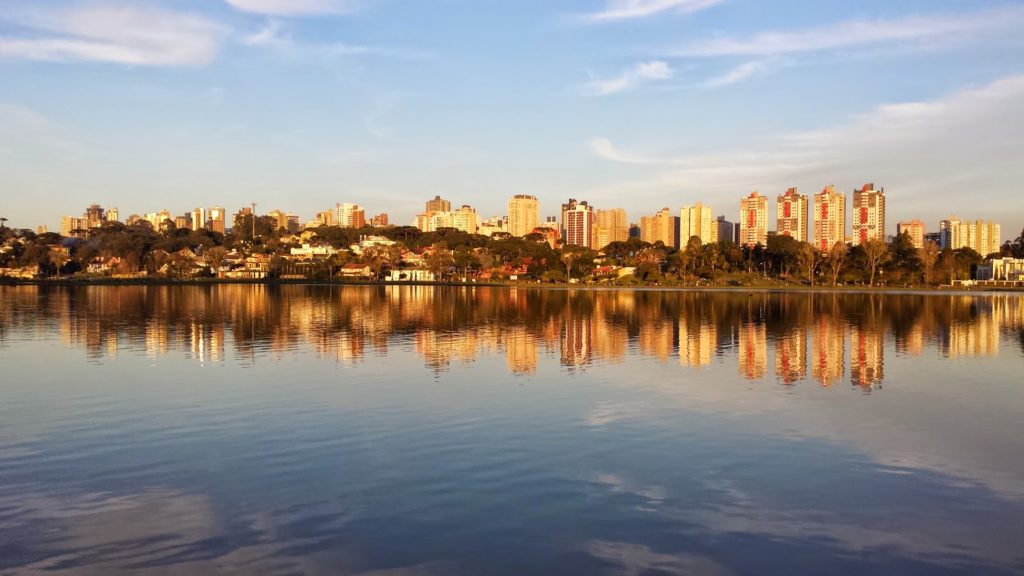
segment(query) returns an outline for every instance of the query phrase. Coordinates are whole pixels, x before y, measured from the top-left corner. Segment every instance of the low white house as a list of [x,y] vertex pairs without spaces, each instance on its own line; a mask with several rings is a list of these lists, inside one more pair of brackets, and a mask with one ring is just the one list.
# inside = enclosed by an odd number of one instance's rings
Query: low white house
[[384,280],[390,282],[435,282],[435,275],[427,269],[415,268],[410,269],[392,269],[386,274]]
[[291,256],[302,259],[327,258],[339,252],[330,245],[312,245],[308,243],[304,243],[300,248],[291,248],[290,252]]
[[1007,281],[1011,282],[1024,281],[1024,259],[1012,258],[998,258],[992,260],[987,263],[978,265],[976,269],[975,279],[979,281]]

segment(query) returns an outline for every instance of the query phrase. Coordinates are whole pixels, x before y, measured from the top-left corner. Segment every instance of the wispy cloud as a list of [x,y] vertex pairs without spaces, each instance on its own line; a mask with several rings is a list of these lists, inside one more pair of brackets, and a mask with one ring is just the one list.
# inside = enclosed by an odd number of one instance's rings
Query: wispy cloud
[[616,21],[643,18],[666,12],[685,14],[697,12],[709,8],[722,2],[724,0],[607,0],[604,10],[587,15],[587,19],[593,21]]
[[197,15],[170,11],[151,7],[86,5],[71,8],[55,9],[30,8],[0,12],[0,19],[24,30],[20,35],[0,35],[0,58],[24,59],[46,61],[90,61],[145,66],[195,66],[207,64],[215,59],[224,30],[217,24]]
[[702,87],[709,88],[716,88],[730,85],[738,83],[766,71],[771,67],[771,63],[766,60],[756,60],[741,64],[729,70],[723,74],[709,79],[702,83]]
[[344,0],[226,0],[224,1],[236,9],[241,11],[272,16],[300,16],[333,15],[348,13],[354,9],[352,3]]
[[274,20],[269,20],[264,26],[254,33],[241,36],[241,42],[246,45],[251,46],[282,46],[292,44],[292,39],[288,36],[284,35],[283,28],[280,23]]
[[682,57],[768,56],[809,52],[818,52],[883,43],[949,41],[978,36],[1002,29],[1016,31],[1024,24],[1024,8],[1014,7],[985,11],[972,14],[916,16],[890,20],[854,20],[802,31],[786,32],[765,32],[746,37],[722,37],[690,43],[668,51],[670,55]]
[[[1024,180],[1024,165],[1018,160],[1024,145],[1024,135],[1018,128],[1024,124],[1024,74],[1005,78],[983,87],[966,90],[938,100],[884,105],[833,129],[791,134],[762,141],[760,145],[717,153],[674,158],[643,155],[619,149],[606,138],[594,138],[586,143],[595,156],[614,162],[663,168],[641,180],[617,184],[594,193],[599,196],[624,195],[657,197],[683,189],[699,191],[714,203],[714,197],[726,198],[730,207],[739,193],[755,189],[782,190],[793,185],[819,187],[830,182],[854,184],[864,181],[878,181],[894,192],[889,203],[903,214],[934,218],[953,210],[969,214],[999,213],[1013,226],[1024,220],[1017,183]],[[937,197],[949,198],[940,207],[929,201]],[[963,193],[967,191],[985,191],[985,195]]]
[[619,150],[608,138],[601,137],[591,139],[587,142],[587,146],[595,156],[610,161],[629,164],[650,165],[661,165],[670,164],[671,161],[663,159],[648,157],[632,153],[627,153]]
[[666,62],[660,61],[641,62],[624,71],[616,77],[604,79],[594,78],[585,86],[584,92],[591,95],[605,96],[630,90],[641,84],[656,81],[665,80],[672,77],[673,71]]
[[313,43],[303,42],[295,39],[286,25],[280,21],[271,19],[262,27],[254,32],[238,36],[237,40],[243,44],[251,47],[275,49],[293,58],[328,60],[334,58],[365,56],[374,56],[413,60],[423,60],[432,58],[434,54],[416,48],[351,44],[341,42],[323,43]]

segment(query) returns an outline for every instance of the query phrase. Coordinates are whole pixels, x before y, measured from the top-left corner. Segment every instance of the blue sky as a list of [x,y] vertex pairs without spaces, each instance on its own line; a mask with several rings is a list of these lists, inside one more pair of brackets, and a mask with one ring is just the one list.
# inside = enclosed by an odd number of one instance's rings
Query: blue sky
[[197,206],[280,208],[308,217],[339,202],[357,202],[371,214],[387,211],[396,223],[408,223],[434,194],[477,207],[482,216],[503,214],[510,194],[536,194],[546,216],[571,196],[601,207],[624,207],[633,221],[666,206],[675,209],[700,200],[734,220],[740,197],[754,190],[773,196],[794,185],[810,195],[830,183],[847,192],[868,181],[886,187],[890,234],[899,219],[923,218],[933,230],[941,217],[991,218],[1002,224],[1004,241],[1024,229],[1024,34],[1024,3],[1007,1],[579,0],[111,0],[72,1],[4,0],[0,7],[0,213],[18,227],[57,226],[60,214],[80,214],[89,202],[118,207],[123,216],[166,208],[178,214]]

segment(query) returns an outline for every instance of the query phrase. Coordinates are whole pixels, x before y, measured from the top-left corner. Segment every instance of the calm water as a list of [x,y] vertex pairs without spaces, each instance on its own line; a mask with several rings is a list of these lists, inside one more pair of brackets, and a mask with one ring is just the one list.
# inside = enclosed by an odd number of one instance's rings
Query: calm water
[[0,288],[0,574],[54,573],[450,574],[1019,574],[1024,572],[1024,298],[1015,296],[616,292],[473,289],[218,286],[214,287]]

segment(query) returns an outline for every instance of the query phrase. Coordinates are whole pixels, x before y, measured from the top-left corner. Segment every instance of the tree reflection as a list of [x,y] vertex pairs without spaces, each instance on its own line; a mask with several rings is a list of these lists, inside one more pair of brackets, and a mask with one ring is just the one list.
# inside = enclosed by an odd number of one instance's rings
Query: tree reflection
[[547,356],[556,357],[565,370],[580,370],[596,363],[619,363],[631,356],[645,356],[694,371],[719,363],[734,362],[741,376],[757,381],[772,376],[786,386],[810,379],[827,388],[848,377],[851,384],[868,390],[882,386],[885,353],[918,356],[932,350],[945,357],[998,355],[1001,337],[1010,338],[1024,351],[1024,298],[1014,295],[908,295],[715,291],[601,291],[597,290],[400,286],[353,287],[319,286],[214,285],[210,286],[40,287],[0,287],[0,347],[26,333],[55,328],[65,345],[83,348],[94,359],[113,358],[121,351],[140,351],[153,356],[178,352],[201,362],[254,362],[260,358],[279,359],[303,347],[338,363],[357,363],[387,356],[396,344],[412,348],[433,371],[445,371],[454,362],[468,362],[485,353],[502,356],[508,372],[530,376]]

